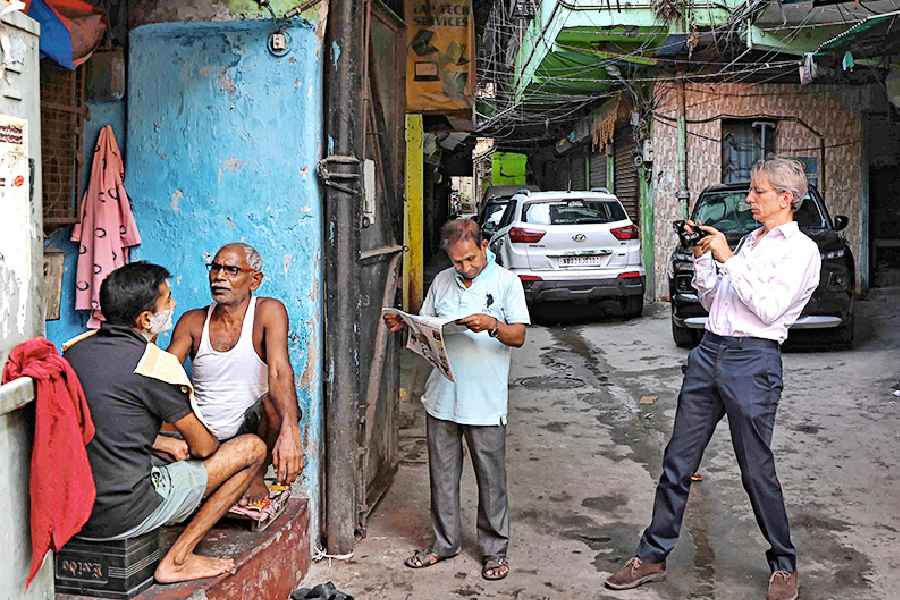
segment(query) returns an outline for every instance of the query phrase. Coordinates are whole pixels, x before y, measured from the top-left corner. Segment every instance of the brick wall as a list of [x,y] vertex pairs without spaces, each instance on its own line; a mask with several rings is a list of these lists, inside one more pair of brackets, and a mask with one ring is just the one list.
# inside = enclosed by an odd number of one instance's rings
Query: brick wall
[[[778,121],[776,132],[776,154],[821,159],[818,149],[821,135],[825,145],[825,184],[822,190],[831,215],[847,215],[851,222],[845,232],[855,256],[860,256],[860,180],[862,122],[859,90],[845,86],[766,84],[702,84],[690,83],[686,85],[687,151],[688,182],[692,207],[700,192],[709,185],[721,182],[721,153],[722,119],[767,117]],[[672,83],[659,83],[655,94],[658,101],[652,136],[654,159],[652,174],[656,232],[655,266],[657,299],[668,297],[666,268],[676,241],[670,222],[682,217],[682,209],[677,199],[676,139],[677,93]]]
[[77,199],[80,194],[81,155],[83,128],[83,86],[81,70],[69,71],[56,66],[45,59],[41,64],[41,127],[44,223],[50,227],[76,222],[77,218]]

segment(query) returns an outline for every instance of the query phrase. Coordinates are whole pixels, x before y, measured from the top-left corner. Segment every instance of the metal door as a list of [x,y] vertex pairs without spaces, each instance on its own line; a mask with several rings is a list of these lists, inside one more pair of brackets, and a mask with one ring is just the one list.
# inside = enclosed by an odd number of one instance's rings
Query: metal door
[[587,190],[585,158],[584,150],[580,148],[575,150],[571,157],[570,164],[571,191],[583,191]]
[[640,217],[639,183],[634,160],[634,147],[633,128],[628,124],[616,130],[614,140],[615,166],[615,175],[614,182],[616,195],[625,208],[628,215],[635,225],[639,225]]
[[590,188],[607,187],[607,158],[604,150],[603,152],[593,152],[590,157]]
[[380,315],[382,306],[395,306],[400,272],[403,232],[403,166],[405,162],[404,103],[405,95],[405,31],[403,21],[378,0],[370,0],[366,5],[367,62],[364,77],[365,143],[363,219],[360,235],[360,359],[359,454],[356,480],[357,532],[364,536],[367,518],[373,507],[390,486],[398,464],[399,354],[399,337],[390,334],[382,324]]

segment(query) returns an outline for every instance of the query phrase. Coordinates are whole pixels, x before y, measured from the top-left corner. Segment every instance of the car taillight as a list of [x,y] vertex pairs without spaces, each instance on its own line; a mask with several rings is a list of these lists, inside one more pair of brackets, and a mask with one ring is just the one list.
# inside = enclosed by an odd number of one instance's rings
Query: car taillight
[[537,243],[543,238],[547,231],[525,228],[515,227],[510,230],[509,235],[511,243]]
[[610,233],[619,240],[639,239],[639,230],[634,224],[622,227],[610,229]]
[[629,279],[640,278],[641,276],[640,272],[636,271],[629,271],[621,273],[617,277],[617,279]]
[[542,281],[541,277],[533,275],[519,275],[519,278],[523,284],[523,288],[527,289],[531,287],[534,283],[538,281]]

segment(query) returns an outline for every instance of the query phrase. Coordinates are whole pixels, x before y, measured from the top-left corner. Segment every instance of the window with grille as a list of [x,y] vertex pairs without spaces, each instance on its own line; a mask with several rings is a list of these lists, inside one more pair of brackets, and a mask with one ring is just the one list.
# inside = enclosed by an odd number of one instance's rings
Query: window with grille
[[40,73],[43,218],[45,228],[50,229],[76,223],[79,217],[79,198],[82,185],[83,145],[83,133],[85,116],[83,67],[79,67],[72,71],[59,67],[48,60],[42,60]]
[[759,160],[773,156],[775,152],[775,136],[776,122],[759,120],[727,120],[723,122],[722,149],[722,183],[735,183],[749,181],[752,167]]

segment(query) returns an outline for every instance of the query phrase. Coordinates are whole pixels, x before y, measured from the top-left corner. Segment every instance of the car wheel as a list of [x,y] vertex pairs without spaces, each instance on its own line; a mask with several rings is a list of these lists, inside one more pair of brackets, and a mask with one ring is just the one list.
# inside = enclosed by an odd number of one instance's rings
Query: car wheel
[[688,348],[695,346],[699,340],[694,330],[684,327],[678,327],[673,319],[671,322],[673,339],[677,347]]
[[634,296],[625,299],[623,303],[623,310],[625,318],[628,319],[638,318],[642,316],[643,308],[643,296]]

